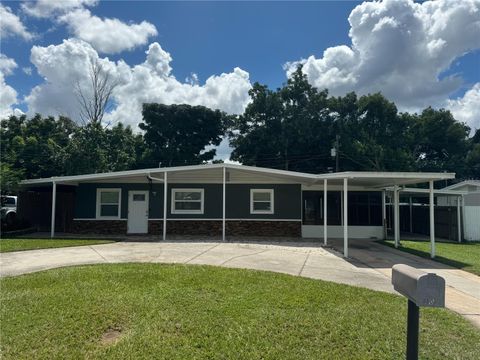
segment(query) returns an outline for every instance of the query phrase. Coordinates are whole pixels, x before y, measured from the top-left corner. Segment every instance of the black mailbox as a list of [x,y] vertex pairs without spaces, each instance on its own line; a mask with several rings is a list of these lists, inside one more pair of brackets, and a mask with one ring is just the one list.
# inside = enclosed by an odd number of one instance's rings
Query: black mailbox
[[407,338],[407,343],[406,360],[418,360],[419,317],[419,307],[445,307],[445,280],[441,277],[435,274],[425,272],[403,264],[397,264],[392,267],[392,283],[396,291],[408,298]]
[[418,306],[423,307],[445,307],[445,280],[441,277],[433,273],[428,273],[404,264],[398,264],[393,266],[392,271],[392,282],[394,289],[412,301]]

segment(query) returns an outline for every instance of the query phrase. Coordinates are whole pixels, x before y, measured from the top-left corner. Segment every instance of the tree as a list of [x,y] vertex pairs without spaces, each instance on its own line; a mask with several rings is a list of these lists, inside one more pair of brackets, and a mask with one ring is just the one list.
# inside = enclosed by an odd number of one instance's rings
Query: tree
[[89,122],[98,123],[102,121],[105,112],[108,108],[110,104],[110,99],[113,91],[118,84],[117,82],[113,80],[109,72],[105,70],[101,63],[97,60],[91,62],[89,75],[90,87],[87,91],[83,90],[78,80],[75,85],[75,90],[79,106],[80,119],[86,124]]
[[457,172],[461,178],[467,172],[465,161],[469,145],[468,140],[468,136],[470,129],[465,125],[455,120],[452,114],[447,109],[436,110],[429,107],[422,112],[418,117],[415,125],[412,129],[415,145],[413,149],[417,168],[422,171],[448,171]]
[[[34,178],[56,176],[63,174],[66,154],[65,150],[70,138],[77,127],[73,121],[64,117],[55,118],[51,117],[44,118],[38,114],[29,120],[25,115],[19,117],[13,116],[1,121],[1,129],[2,149],[1,153],[2,173],[2,183],[12,190],[15,186],[15,182],[23,178]],[[10,180],[3,181],[4,177]]]
[[172,166],[200,164],[213,159],[216,153],[213,147],[219,145],[225,132],[225,127],[227,116],[219,110],[212,110],[203,106],[177,105],[167,105],[151,103],[143,105],[143,122],[139,124],[140,129],[144,130],[144,138],[147,151],[145,158],[153,167],[157,167],[160,162],[162,166]]
[[277,168],[282,168],[284,163],[282,157],[285,152],[285,146],[282,146],[280,134],[284,133],[282,129],[283,104],[279,93],[271,91],[266,86],[255,83],[249,93],[252,100],[243,114],[233,119],[229,129],[230,142],[233,149],[231,155],[231,159],[246,165],[250,165]]
[[104,128],[99,122],[91,122],[84,126],[77,129],[73,135],[66,149],[67,155],[65,166],[65,174],[69,175],[127,170],[137,167],[137,148],[142,141],[141,135],[135,134],[129,126],[125,127],[120,123],[111,128]]
[[229,134],[233,148],[231,158],[244,164],[299,171],[309,171],[313,172],[326,171],[332,162],[329,155],[331,139],[331,125],[333,120],[327,107],[327,91],[319,92],[309,84],[305,75],[299,67],[284,87],[275,91],[269,90],[266,86],[256,83],[249,93],[252,100],[247,107],[243,115],[238,116],[233,122],[230,128]]
[[330,106],[338,115],[335,132],[340,135],[341,147],[340,145],[341,170],[395,171],[410,170],[414,159],[411,154],[409,132],[413,120],[406,114],[398,114],[396,106],[379,93],[363,96],[357,99],[356,94],[352,93],[343,98],[334,98],[331,102]]

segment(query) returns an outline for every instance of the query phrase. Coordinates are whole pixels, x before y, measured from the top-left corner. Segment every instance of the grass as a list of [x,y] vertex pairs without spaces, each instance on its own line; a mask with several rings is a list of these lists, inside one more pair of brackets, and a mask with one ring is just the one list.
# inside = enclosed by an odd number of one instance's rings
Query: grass
[[[406,300],[396,295],[327,282],[274,273],[203,266],[147,264],[104,264],[57,269],[0,280],[1,353],[3,359],[58,359],[62,358],[133,359],[398,359],[405,358]],[[420,359],[477,359],[480,352],[480,331],[458,315],[444,309],[421,309]],[[120,335],[117,339],[105,341],[105,333]]]
[[[436,256],[434,260],[472,273],[480,276],[480,243],[456,243],[436,242]],[[427,258],[430,258],[430,241],[413,241],[401,240],[401,243],[398,249],[416,255]],[[394,240],[388,240],[386,241],[378,241],[381,243],[394,248]]]
[[88,245],[102,244],[114,242],[110,240],[77,239],[20,239],[16,238],[14,239],[0,239],[0,252],[8,252],[28,250],[39,249],[53,248],[66,247]]

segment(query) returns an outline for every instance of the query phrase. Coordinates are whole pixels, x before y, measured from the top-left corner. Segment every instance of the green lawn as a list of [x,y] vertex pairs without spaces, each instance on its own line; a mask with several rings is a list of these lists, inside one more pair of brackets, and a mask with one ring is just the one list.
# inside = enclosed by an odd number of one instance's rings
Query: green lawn
[[65,247],[75,246],[90,245],[110,243],[114,241],[108,240],[82,239],[22,239],[17,238],[13,239],[0,239],[0,252],[7,252],[27,250],[38,249],[52,248]]
[[[435,260],[442,263],[479,275],[480,275],[480,243],[456,243],[436,242],[436,255]],[[411,253],[426,258],[430,258],[430,241],[411,241],[401,240],[401,246],[399,246],[399,250]],[[388,240],[386,241],[378,241],[381,243],[389,246],[394,247],[394,240]]]
[[[62,358],[131,359],[398,359],[405,357],[406,300],[400,296],[327,282],[274,273],[202,266],[148,264],[106,264],[64,268],[20,276],[0,279],[1,354],[3,359],[58,359]],[[458,315],[444,309],[421,309],[420,359],[477,359],[480,352],[480,331]],[[106,333],[120,335],[115,339],[106,340]]]

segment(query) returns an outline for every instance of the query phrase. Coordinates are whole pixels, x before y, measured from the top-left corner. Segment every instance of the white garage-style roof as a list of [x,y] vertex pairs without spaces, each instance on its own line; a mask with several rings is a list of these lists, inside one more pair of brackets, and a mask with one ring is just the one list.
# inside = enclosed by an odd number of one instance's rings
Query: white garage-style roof
[[224,167],[227,172],[227,183],[254,183],[271,182],[275,178],[275,182],[300,183],[309,185],[322,184],[324,180],[333,185],[341,185],[344,179],[348,179],[349,185],[381,189],[395,185],[402,186],[432,181],[455,179],[455,173],[393,172],[358,172],[354,171],[320,174],[313,174],[282,170],[224,163],[222,164],[210,164],[187,166],[144,169],[103,173],[45,178],[25,180],[20,183],[25,186],[46,185],[54,183],[69,185],[76,185],[83,182],[146,182],[149,176],[155,178],[156,181],[162,181],[164,174],[168,174],[169,182],[193,182],[218,183],[222,181]]

